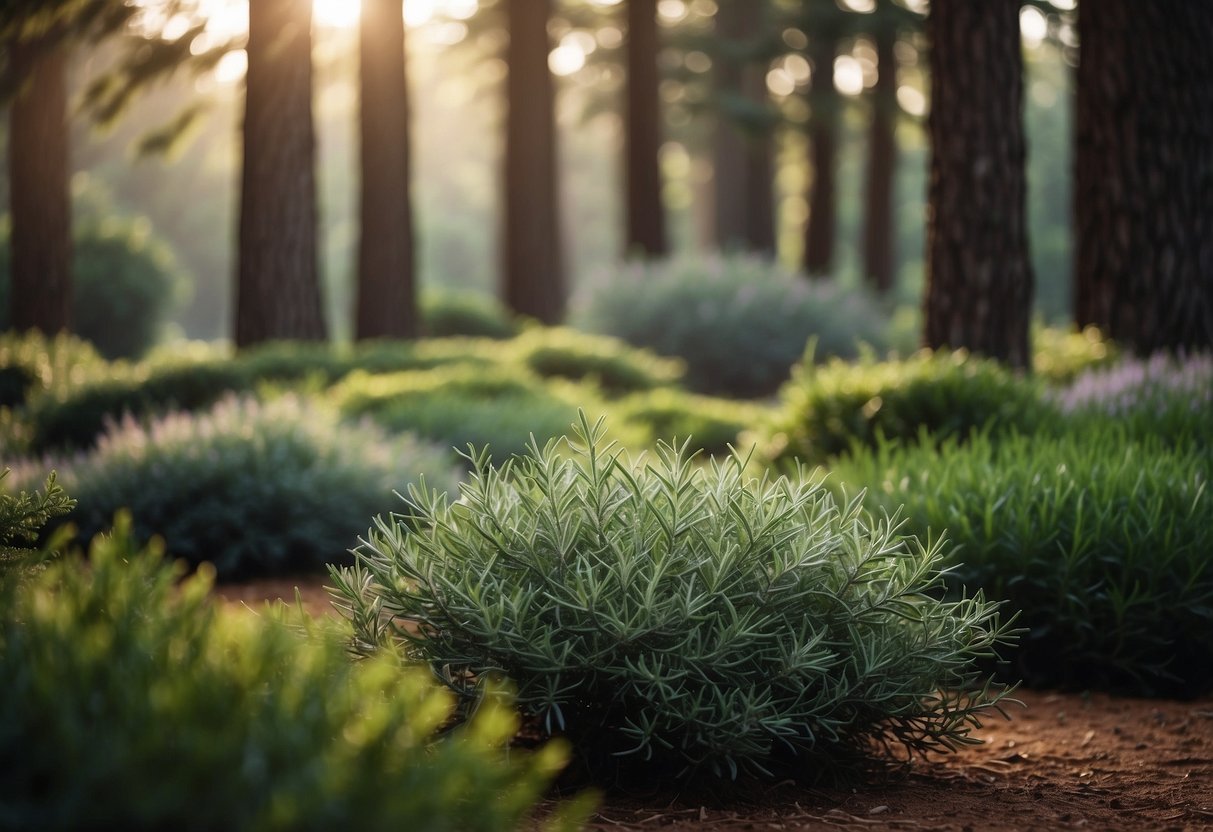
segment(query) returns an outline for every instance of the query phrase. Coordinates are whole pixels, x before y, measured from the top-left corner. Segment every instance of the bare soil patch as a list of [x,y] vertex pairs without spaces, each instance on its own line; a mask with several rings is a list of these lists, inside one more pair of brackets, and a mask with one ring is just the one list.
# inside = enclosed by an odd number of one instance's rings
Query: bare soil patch
[[[850,789],[810,789],[791,783],[705,796],[698,793],[613,794],[605,799],[590,828],[594,830],[718,830],[929,830],[933,832],[968,832],[1026,830],[1143,830],[1147,832],[1213,830],[1213,698],[1187,701],[1133,699],[1096,694],[1021,691],[1016,695],[1027,707],[1010,706],[1008,721],[994,715],[977,734],[984,744],[917,762],[880,780]],[[305,608],[314,615],[331,612],[323,576],[220,585],[215,592],[228,603],[258,608],[264,601],[280,598],[293,604],[297,585]]]

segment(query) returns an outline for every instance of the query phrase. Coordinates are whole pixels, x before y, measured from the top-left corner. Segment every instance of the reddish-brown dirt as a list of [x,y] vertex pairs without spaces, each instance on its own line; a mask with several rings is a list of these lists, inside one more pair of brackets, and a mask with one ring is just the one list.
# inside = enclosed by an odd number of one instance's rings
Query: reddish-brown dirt
[[[1020,690],[1016,695],[1027,707],[1010,706],[1008,720],[993,716],[977,734],[985,743],[948,755],[934,756],[879,781],[849,789],[809,789],[789,783],[713,797],[668,793],[607,796],[590,826],[594,830],[716,830],[930,830],[934,832],[981,832],[985,830],[1143,830],[1147,832],[1213,830],[1213,699],[1182,702]],[[307,610],[318,615],[329,609],[323,578],[266,581],[219,587],[216,593],[230,603],[255,607],[267,599],[282,598],[292,603],[297,584]]]

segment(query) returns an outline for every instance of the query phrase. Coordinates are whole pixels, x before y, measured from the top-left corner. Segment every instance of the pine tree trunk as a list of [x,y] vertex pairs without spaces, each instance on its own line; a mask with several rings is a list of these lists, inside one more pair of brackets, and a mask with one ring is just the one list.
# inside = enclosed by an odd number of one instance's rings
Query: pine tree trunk
[[549,0],[506,0],[509,31],[507,93],[508,106],[505,155],[504,299],[509,309],[549,324],[559,323],[565,313],[566,289],[561,253],[554,104],[554,87],[547,63],[550,46],[548,34]]
[[722,0],[715,20],[716,36],[723,46],[713,68],[713,82],[718,103],[717,122],[713,146],[715,237],[718,248],[773,254],[775,246],[772,141],[768,124],[749,124],[731,111],[740,105],[747,111],[765,106],[768,98],[764,68],[752,64],[745,56],[748,42],[756,36],[762,14],[749,0]]
[[248,61],[237,280],[235,290],[236,319],[235,336],[238,348],[273,339],[323,340],[326,336],[317,263],[317,211],[315,173],[315,139],[312,115],[311,4],[302,0],[251,0],[249,7]]
[[17,42],[11,46],[9,70],[19,85],[11,106],[8,155],[11,211],[11,251],[10,324],[17,331],[35,329],[51,335],[71,328],[72,289],[71,274],[72,251],[69,134],[67,119],[67,48],[49,39]]
[[1077,75],[1076,149],[1074,201],[1076,240],[1075,316],[1079,325],[1097,324],[1111,337],[1145,355],[1159,349],[1213,347],[1213,3],[1168,0],[1143,3],[1126,0],[1083,0],[1079,8],[1080,63]]
[[1033,284],[1025,217],[1025,146],[1022,122],[1022,63],[1018,0],[990,0],[978,4],[967,0],[933,0],[927,23],[932,84],[929,132],[932,146],[927,233],[927,282],[925,342],[932,347],[966,348],[1025,369],[1030,365],[1029,324]]
[[360,233],[355,338],[410,338],[418,335],[414,258],[414,236],[410,196],[409,94],[407,89],[405,39],[401,0],[363,0],[360,25],[360,177]]
[[659,159],[661,136],[661,113],[658,95],[659,81],[657,59],[659,48],[656,0],[627,0],[627,34],[626,181],[627,192],[626,209],[626,253],[648,256],[664,256],[668,250]]
[[878,78],[872,94],[872,113],[869,128],[868,158],[863,239],[863,275],[866,283],[875,293],[886,294],[892,290],[894,282],[895,234],[893,199],[897,154],[895,132],[898,109],[895,47],[897,40],[896,28],[886,24],[878,28],[874,35],[878,66]]
[[841,104],[834,82],[835,39],[829,31],[822,29],[810,34],[810,56],[812,75],[809,97],[810,111],[809,133],[812,176],[809,197],[809,215],[805,233],[804,271],[812,278],[829,277],[833,265],[836,228],[836,169],[838,121],[841,115]]

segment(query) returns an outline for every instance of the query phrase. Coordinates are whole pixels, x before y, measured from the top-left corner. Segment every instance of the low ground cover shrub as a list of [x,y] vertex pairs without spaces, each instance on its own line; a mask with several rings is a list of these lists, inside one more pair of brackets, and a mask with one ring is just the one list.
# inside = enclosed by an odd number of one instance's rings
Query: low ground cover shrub
[[390,437],[371,425],[343,425],[336,414],[292,395],[263,404],[251,399],[227,398],[205,413],[169,413],[143,425],[129,418],[109,429],[90,453],[26,465],[25,470],[59,468],[66,489],[79,500],[71,519],[86,536],[102,531],[121,507],[131,509],[139,540],[159,534],[175,555],[191,563],[212,562],[222,578],[316,570],[343,557],[356,540],[363,518],[393,507],[392,489],[422,473],[437,488],[454,488],[455,476],[450,455],[406,436]]
[[104,371],[106,363],[91,344],[74,336],[63,334],[49,338],[35,330],[24,334],[8,333],[0,334],[0,406],[14,407],[22,405],[28,400],[48,392],[60,392],[81,384],[93,375]]
[[757,403],[716,398],[688,393],[677,389],[665,388],[627,397],[614,404],[611,410],[614,418],[646,434],[645,446],[651,446],[661,439],[691,440],[690,449],[716,455],[729,453],[730,446],[739,447],[738,436],[769,417],[771,408]]
[[561,327],[530,327],[510,343],[509,349],[513,359],[541,377],[592,381],[600,389],[610,395],[650,390],[675,384],[681,377],[684,370],[680,361],[659,357],[648,350],[631,347],[616,338],[592,335]]
[[1114,344],[1105,338],[1096,327],[1090,326],[1077,330],[1043,326],[1037,326],[1032,329],[1033,361],[1033,373],[1050,384],[1066,384],[1083,372],[1100,367],[1105,367],[1117,361],[1119,356]]
[[0,586],[0,828],[59,830],[111,829],[252,830],[494,830],[518,828],[563,761],[563,750],[552,745],[532,754],[513,751],[508,762],[500,748],[513,735],[517,720],[490,700],[470,723],[438,742],[435,737],[452,711],[452,697],[387,657],[351,663],[341,637],[313,622],[308,629],[278,616],[216,610],[208,598],[210,574],[198,574],[177,585],[182,572],[165,564],[155,552],[138,552],[126,526],[120,522],[113,536],[95,539],[86,570],[74,557],[55,564],[22,587]]
[[532,434],[541,441],[563,434],[579,406],[604,411],[600,395],[592,386],[546,381],[518,368],[500,367],[488,372],[478,368],[447,367],[434,370],[375,375],[356,373],[332,389],[329,398],[345,417],[367,417],[391,432],[410,432],[448,448],[466,449],[467,445],[490,445],[500,460],[524,451]]
[[872,509],[904,506],[910,532],[921,535],[946,533],[955,548],[949,556],[954,586],[982,587],[991,597],[1006,598],[1009,610],[1022,610],[1018,623],[1030,628],[1019,647],[1016,675],[1035,683],[1111,687],[1143,692],[1195,693],[1213,688],[1213,517],[1213,455],[1208,444],[1173,447],[1157,436],[1131,440],[1123,429],[1106,425],[1055,436],[974,437],[964,446],[950,441],[939,448],[883,446],[838,463],[831,477],[854,488],[868,487],[867,500]]
[[973,664],[1007,636],[993,604],[980,597],[949,603],[937,600],[939,548],[901,537],[894,521],[871,518],[854,501],[839,506],[820,485],[745,479],[738,457],[696,467],[683,451],[660,445],[656,458],[640,466],[603,441],[602,428],[582,417],[569,446],[553,442],[499,468],[488,464],[485,452],[472,456],[473,471],[456,502],[420,487],[409,488],[408,513],[417,518],[414,532],[391,516],[377,520],[352,567],[333,572],[338,604],[354,624],[356,648],[373,652],[400,642],[408,658],[427,664],[445,683],[472,699],[486,676],[504,672],[517,686],[519,703],[545,731],[570,737],[582,764],[599,775],[619,764],[652,775],[764,773],[786,764],[822,774],[873,739],[919,751],[969,741],[968,730],[1001,696],[980,680]]
[[1009,430],[1031,431],[1055,418],[1053,410],[1041,398],[1039,381],[1018,376],[997,363],[958,351],[951,352],[923,350],[903,360],[846,362],[834,360],[820,367],[807,361],[797,366],[792,380],[781,391],[781,410],[768,428],[756,435],[761,452],[768,460],[819,462],[845,453],[854,446],[874,446],[879,437],[915,442],[924,432],[937,441],[954,436],[962,439],[983,426],[996,433]]
[[1049,398],[1077,429],[1084,430],[1097,423],[1116,424],[1133,436],[1142,437],[1156,435],[1173,444],[1198,441],[1208,448],[1213,442],[1213,354],[1198,354],[1176,357],[1161,353],[1146,359],[1126,358],[1114,366],[1089,370],[1081,374],[1068,386],[1050,391]]
[[421,294],[421,315],[423,332],[428,337],[470,336],[497,339],[508,339],[518,334],[519,325],[501,304],[486,294],[469,291],[447,291],[430,289]]
[[686,385],[699,392],[738,397],[765,397],[775,392],[803,353],[808,339],[816,338],[818,357],[857,357],[862,342],[881,352],[888,347],[886,317],[871,299],[858,290],[841,288],[832,282],[811,282],[755,257],[723,257],[711,259],[684,259],[648,264],[633,262],[601,278],[578,301],[573,323],[586,330],[615,336],[634,345],[686,361]]

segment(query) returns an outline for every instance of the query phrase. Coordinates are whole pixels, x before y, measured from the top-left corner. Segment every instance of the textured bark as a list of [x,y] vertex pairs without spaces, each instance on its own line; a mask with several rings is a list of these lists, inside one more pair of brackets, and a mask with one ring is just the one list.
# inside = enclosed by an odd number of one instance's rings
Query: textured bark
[[11,106],[8,156],[10,189],[11,247],[10,320],[15,331],[36,329],[48,334],[70,329],[72,296],[71,265],[72,255],[69,138],[67,119],[66,47],[59,43],[35,40],[15,43],[10,50],[10,68],[18,87]]
[[713,147],[715,232],[717,247],[773,254],[775,248],[772,141],[769,125],[728,113],[730,101],[739,104],[747,111],[760,112],[769,102],[764,67],[752,63],[746,58],[747,43],[758,34],[763,12],[747,0],[722,0],[715,20],[716,34],[723,47],[715,62],[713,80],[719,107]]
[[554,110],[554,87],[547,63],[550,46],[547,28],[550,6],[549,0],[506,0],[509,31],[507,93],[508,106],[505,155],[504,300],[510,309],[549,324],[558,323],[565,314],[566,288],[561,252],[557,178],[557,156]]
[[1022,122],[1022,63],[1018,0],[990,0],[979,4],[968,0],[933,0],[926,26],[931,43],[932,107],[928,125],[932,148],[930,172],[927,241],[926,345],[934,347],[966,348],[1023,368],[1030,366],[1029,323],[1033,284],[1025,217],[1025,146]]
[[658,94],[659,79],[657,61],[659,46],[655,0],[627,0],[627,40],[626,143],[626,253],[662,257],[668,250],[659,159],[661,139],[661,113]]
[[1129,0],[1084,0],[1079,7],[1080,64],[1077,75],[1076,149],[1074,203],[1076,235],[1075,315],[1079,324],[1096,324],[1117,341],[1144,354],[1158,349],[1213,347],[1213,3],[1169,0],[1142,3]]
[[812,176],[809,195],[809,215],[805,231],[804,268],[809,277],[818,278],[828,276],[833,265],[836,228],[836,191],[837,127],[840,116],[841,104],[834,82],[834,61],[836,53],[836,39],[827,27],[810,32],[809,56],[813,71],[809,96],[810,112],[809,133]]
[[863,276],[868,286],[877,293],[886,294],[894,287],[895,235],[893,200],[897,154],[895,131],[898,108],[895,46],[898,34],[893,26],[883,25],[874,34],[878,66],[878,78],[872,93],[872,112],[869,130],[867,176],[865,192],[865,215],[863,235]]
[[317,265],[317,213],[315,171],[315,137],[312,115],[311,0],[251,0],[249,7],[248,61],[237,277],[235,291],[236,320],[235,337],[238,348],[272,339],[322,339],[326,338]]
[[418,334],[415,282],[415,253],[410,191],[409,95],[407,90],[405,36],[401,0],[363,0],[360,25],[360,177],[360,229],[355,338],[411,338]]

